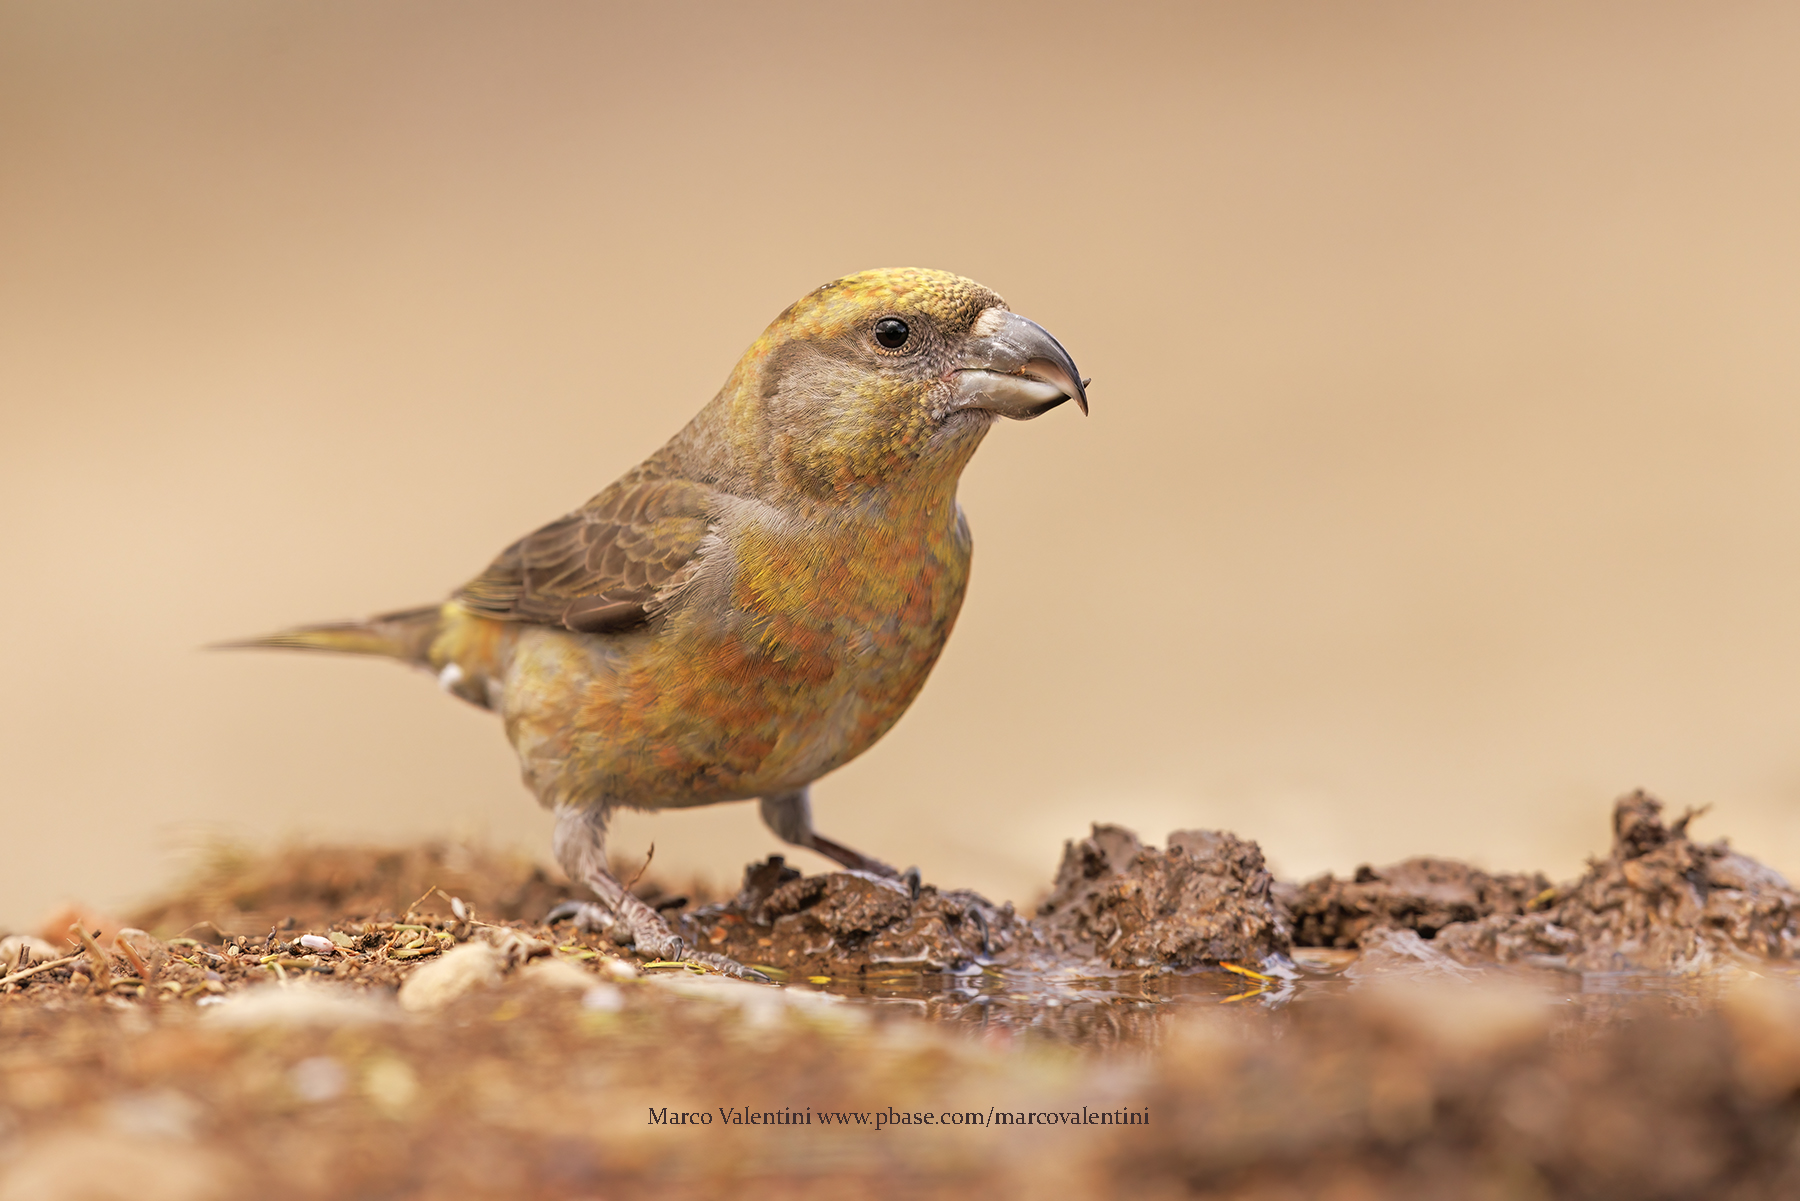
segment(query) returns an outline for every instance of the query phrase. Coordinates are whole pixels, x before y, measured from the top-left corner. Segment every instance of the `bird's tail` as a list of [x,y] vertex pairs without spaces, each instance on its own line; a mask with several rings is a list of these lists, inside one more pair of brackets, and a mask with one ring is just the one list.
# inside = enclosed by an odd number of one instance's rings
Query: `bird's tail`
[[381,656],[420,666],[428,665],[430,648],[441,627],[441,606],[431,606],[380,615],[361,622],[326,623],[296,627],[261,637],[215,644],[214,649],[295,649]]

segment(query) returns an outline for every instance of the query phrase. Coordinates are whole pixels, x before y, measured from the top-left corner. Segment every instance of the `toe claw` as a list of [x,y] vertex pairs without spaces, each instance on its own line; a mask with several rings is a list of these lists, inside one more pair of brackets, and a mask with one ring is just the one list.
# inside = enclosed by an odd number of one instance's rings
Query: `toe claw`
[[591,933],[604,933],[613,929],[616,917],[604,906],[593,901],[569,900],[556,905],[546,915],[544,921],[546,925],[553,925],[559,922],[572,919],[578,929]]
[[552,925],[571,918],[578,918],[584,907],[590,903],[574,900],[568,900],[555,905],[544,917],[544,925]]
[[761,972],[722,955],[708,952],[694,952],[687,957],[688,961],[708,966],[725,975],[744,980],[761,983],[775,983],[772,979]]

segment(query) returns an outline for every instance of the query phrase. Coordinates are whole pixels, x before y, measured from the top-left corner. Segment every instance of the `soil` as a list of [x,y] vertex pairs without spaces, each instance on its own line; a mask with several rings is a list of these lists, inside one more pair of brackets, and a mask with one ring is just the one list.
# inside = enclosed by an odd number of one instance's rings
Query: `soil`
[[1792,960],[1800,950],[1800,899],[1777,872],[1731,849],[1725,841],[1694,843],[1686,834],[1692,811],[1668,826],[1661,820],[1662,803],[1640,791],[1618,801],[1614,811],[1614,845],[1608,858],[1593,861],[1582,878],[1546,892],[1521,913],[1497,912],[1477,922],[1445,928],[1438,937],[1448,954],[1469,963],[1530,961],[1591,972],[1618,971],[1703,972],[1723,963]]
[[[236,847],[214,847],[187,880],[130,916],[130,924],[168,936],[184,933],[216,945],[225,934],[262,934],[273,928],[319,928],[339,918],[396,917],[424,897],[430,903],[425,908],[445,909],[434,889],[456,896],[484,917],[505,921],[539,917],[572,894],[570,883],[524,856],[461,843],[433,842],[398,849],[309,844],[287,846],[266,854],[252,854]],[[661,900],[662,890],[653,887],[645,894]],[[60,940],[60,927],[49,934]]]
[[1021,935],[1020,925],[1010,904],[997,906],[968,890],[943,891],[925,884],[914,898],[905,882],[849,870],[805,878],[778,855],[747,868],[744,886],[735,898],[682,915],[677,927],[696,947],[723,954],[783,980],[792,976],[843,978],[898,971],[942,972],[1010,951]]
[[1256,1198],[1768,1198],[1800,1196],[1800,1054],[1800,1007],[1792,984],[1743,987],[1689,1017],[1640,1005],[1575,1039],[1557,1027],[1554,998],[1523,987],[1405,981],[1353,994],[1337,1003],[1294,1006],[1279,1037],[1250,1037],[1195,1022],[1163,1045],[1143,1100],[1159,1119],[1142,1138],[1115,1147],[1106,1158],[1120,1195]]
[[1273,881],[1258,845],[1226,832],[1178,830],[1169,836],[1167,850],[1143,846],[1134,833],[1119,826],[1095,825],[1089,838],[1067,844],[1050,896],[1041,904],[1032,927],[1035,944],[1063,958],[1098,959],[1113,969],[1176,969],[1228,962],[1257,966],[1282,957],[1293,945],[1286,920],[1272,898]]
[[1366,865],[1358,868],[1351,880],[1339,880],[1329,874],[1280,890],[1280,899],[1290,918],[1297,946],[1355,947],[1364,933],[1372,928],[1405,928],[1431,939],[1448,925],[1474,921],[1497,914],[1521,914],[1552,885],[1543,874],[1491,874],[1456,860],[1420,857],[1378,869]]
[[1792,959],[1800,952],[1800,900],[1779,874],[1720,843],[1698,844],[1686,835],[1690,815],[1666,826],[1656,799],[1635,792],[1615,804],[1615,846],[1580,879],[1556,887],[1541,873],[1490,873],[1457,861],[1420,857],[1378,869],[1364,865],[1349,881],[1325,875],[1297,886],[1274,883],[1256,844],[1222,831],[1175,831],[1162,850],[1122,827],[1096,824],[1088,837],[1068,843],[1049,895],[1029,920],[970,891],[923,887],[915,899],[900,882],[849,872],[802,878],[777,856],[750,868],[739,896],[686,917],[683,929],[698,946],[793,974],[839,978],[902,968],[941,972],[974,963],[1098,972],[1166,971],[1225,964],[1277,969],[1296,947],[1357,948],[1382,931],[1409,930],[1463,964],[1520,962],[1588,971],[1696,972],[1733,957]]
[[742,1193],[896,1196],[1770,1198],[1800,1195],[1800,970],[1793,892],[1776,873],[1720,843],[1697,843],[1647,795],[1618,802],[1612,851],[1567,885],[1427,859],[1289,886],[1272,881],[1256,844],[1223,832],[1175,832],[1160,849],[1113,825],[1069,843],[1046,901],[1028,918],[971,893],[841,872],[804,877],[776,858],[752,866],[738,895],[722,901],[640,885],[697,946],[762,966],[778,987],[647,962],[603,938],[539,921],[568,887],[531,862],[451,844],[390,851],[316,847],[220,856],[123,927],[0,941],[0,1160],[0,1199],[413,1198],[680,1198]]
[[1283,914],[1271,898],[1272,881],[1257,845],[1220,831],[1175,831],[1166,850],[1145,846],[1132,831],[1113,825],[1095,825],[1089,837],[1068,843],[1050,894],[1029,920],[968,890],[942,891],[926,884],[915,896],[899,881],[852,871],[803,878],[776,855],[747,869],[743,890],[728,902],[704,908],[683,919],[682,930],[704,948],[786,974],[843,978],[904,969],[937,973],[977,964],[1046,970],[1116,971],[1177,970],[1229,962],[1260,966],[1284,958],[1291,945]]

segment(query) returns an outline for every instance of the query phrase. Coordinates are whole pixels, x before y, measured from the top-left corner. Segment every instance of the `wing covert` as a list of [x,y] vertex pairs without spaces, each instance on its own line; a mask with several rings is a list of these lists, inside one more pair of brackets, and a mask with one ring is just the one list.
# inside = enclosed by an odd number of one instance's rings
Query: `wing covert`
[[495,619],[557,625],[581,632],[619,631],[649,619],[688,572],[710,525],[717,495],[710,487],[686,479],[646,477],[634,471],[580,508],[512,544],[487,569],[453,596],[473,613]]

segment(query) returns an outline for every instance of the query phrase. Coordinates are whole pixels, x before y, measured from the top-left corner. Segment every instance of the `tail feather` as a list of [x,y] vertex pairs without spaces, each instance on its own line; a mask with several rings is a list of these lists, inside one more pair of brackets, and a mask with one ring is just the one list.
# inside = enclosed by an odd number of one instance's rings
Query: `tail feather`
[[251,639],[214,644],[214,649],[294,649],[382,656],[421,666],[427,665],[431,646],[440,628],[440,606],[431,606],[380,615],[361,622],[326,623],[302,626]]

